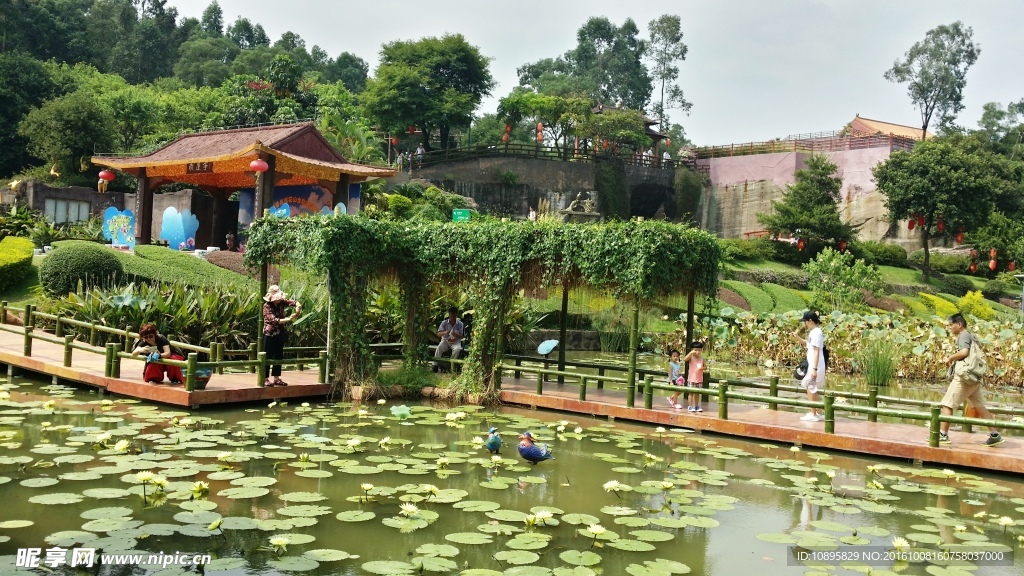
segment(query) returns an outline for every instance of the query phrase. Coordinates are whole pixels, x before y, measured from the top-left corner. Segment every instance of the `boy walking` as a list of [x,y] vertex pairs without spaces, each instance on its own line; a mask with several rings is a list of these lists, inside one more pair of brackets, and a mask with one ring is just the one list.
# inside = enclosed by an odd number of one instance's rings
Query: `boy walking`
[[[992,413],[984,406],[980,380],[976,382],[970,382],[962,378],[956,371],[957,363],[967,359],[971,352],[971,347],[975,342],[975,337],[967,329],[967,323],[963,315],[955,314],[948,319],[948,329],[956,338],[955,352],[945,359],[945,363],[949,368],[950,384],[941,402],[941,408],[942,414],[949,416],[953,414],[954,410],[966,400],[970,408],[974,408],[979,418],[986,419],[993,419]],[[995,446],[1004,442],[1003,438],[997,428],[989,426],[990,434],[984,444],[988,446]],[[945,421],[940,423],[940,444],[951,444],[948,434],[950,422]]]

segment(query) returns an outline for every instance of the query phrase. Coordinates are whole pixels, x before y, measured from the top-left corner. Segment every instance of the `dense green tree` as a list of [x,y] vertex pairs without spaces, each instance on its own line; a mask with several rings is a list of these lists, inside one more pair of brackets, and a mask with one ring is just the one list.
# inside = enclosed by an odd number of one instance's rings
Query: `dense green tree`
[[562,95],[581,92],[603,102],[614,103],[621,99],[624,106],[636,109],[643,109],[651,98],[652,81],[643,61],[648,49],[647,42],[639,37],[639,30],[632,19],[628,19],[619,27],[603,16],[589,19],[577,32],[577,46],[560,57],[524,65],[517,70],[521,86],[534,87],[538,92]]
[[397,131],[414,124],[422,130],[424,147],[431,149],[431,135],[436,132],[443,148],[449,146],[451,129],[470,126],[472,112],[479,106],[483,96],[490,94],[494,84],[487,59],[460,34],[432,37],[414,41],[396,41],[384,45],[381,52],[381,62],[376,71],[376,77],[368,81],[366,90],[360,97],[368,113],[379,123],[379,127]]
[[246,18],[239,16],[233,24],[229,25],[227,29],[227,34],[238,46],[244,50],[260,47],[269,47],[270,43],[269,39],[261,24],[254,24]]
[[100,70],[106,72],[110,71],[110,57],[116,46],[121,39],[130,35],[138,19],[138,15],[132,0],[96,0],[88,12],[86,19],[86,33],[89,45],[89,51],[92,55],[91,62]]
[[122,89],[100,95],[100,103],[106,107],[113,121],[115,152],[128,153],[133,151],[142,144],[144,136],[153,132],[157,127],[160,115],[160,101],[154,92],[148,89],[136,86],[129,86]]
[[203,12],[200,22],[200,26],[203,32],[212,37],[220,37],[224,35],[224,17],[223,12],[218,2],[214,0],[207,7]]
[[920,111],[923,137],[935,115],[941,126],[950,125],[963,107],[963,91],[966,84],[966,72],[976,61],[980,53],[980,47],[973,42],[973,30],[958,21],[950,25],[941,25],[927,32],[924,40],[914,44],[901,60],[897,60],[884,76],[890,81],[908,84],[908,94],[912,102]]
[[488,113],[474,118],[471,128],[463,145],[484,146],[493,146],[503,144],[502,137],[505,132],[506,123],[512,123],[512,128],[510,134],[509,143],[516,144],[530,144],[535,142],[535,124],[526,118],[514,123],[508,122],[499,117],[497,113]]
[[1024,123],[1021,116],[1024,111],[1024,100],[1004,106],[996,102],[985,103],[982,116],[979,120],[979,135],[983,136],[992,151],[1005,156],[1012,160],[1019,160],[1024,159]]
[[47,163],[55,163],[62,174],[69,175],[78,171],[81,157],[91,157],[94,153],[110,151],[114,148],[112,134],[109,128],[112,122],[110,115],[93,94],[82,90],[48,101],[29,112],[19,126],[18,133],[28,140],[28,152]]
[[[610,108],[605,108],[598,113],[591,114],[581,122],[577,131],[578,136],[589,140],[591,149],[598,153],[609,153],[619,151],[624,147],[628,147],[638,151],[649,147],[651,143],[650,138],[646,135],[644,114],[637,110],[622,110]],[[607,142],[608,146],[603,145]]]
[[0,109],[0,177],[6,177],[17,173],[31,163],[31,158],[27,152],[27,139],[18,133],[18,124],[29,111],[54,95],[57,89],[46,66],[42,63],[23,52],[0,52],[0,102],[4,102]]
[[543,124],[543,134],[545,141],[557,149],[562,160],[568,160],[574,151],[575,141],[569,142],[574,135],[577,127],[591,115],[591,100],[585,97],[573,96],[566,97],[548,94],[541,94],[529,89],[518,87],[509,95],[501,99],[498,106],[498,119],[515,125],[527,119],[533,124]]
[[174,68],[175,76],[189,85],[200,86],[217,86],[223,83],[232,73],[231,63],[241,50],[229,39],[225,37],[204,37],[185,42],[181,47],[181,56]]
[[992,173],[990,159],[981,153],[969,153],[952,143],[944,141],[929,141],[918,144],[912,152],[896,151],[885,161],[875,166],[873,172],[879,191],[885,195],[890,218],[893,222],[919,216],[924,218],[926,224],[917,227],[924,252],[924,278],[928,278],[929,271],[930,241],[937,231],[938,220],[942,220],[946,229],[970,233],[985,225],[988,221],[994,205],[993,200],[1004,183]]
[[331,82],[341,81],[350,91],[356,94],[360,93],[365,89],[368,73],[368,64],[361,58],[348,52],[342,52],[338,57],[330,61],[324,66],[322,75],[325,80]]
[[851,226],[842,220],[838,207],[842,185],[842,178],[835,175],[839,167],[830,161],[826,155],[813,154],[806,159],[806,167],[795,172],[795,184],[788,186],[782,201],[772,201],[773,212],[769,214],[757,214],[758,219],[772,235],[789,234],[798,234],[801,238],[825,242],[851,241],[856,235]]
[[7,0],[0,4],[0,34],[3,50],[22,50],[41,60],[53,59],[59,62],[89,62],[91,57],[87,27],[86,14],[93,0]]
[[654,104],[654,116],[659,119],[659,129],[666,130],[666,101],[669,108],[679,108],[688,113],[692,105],[684,98],[682,88],[676,83],[679,73],[678,62],[685,60],[688,49],[683,40],[680,16],[666,14],[648,23],[649,39],[649,48],[648,55],[652,63],[651,73],[654,79],[660,83],[660,100]]
[[253,49],[249,49],[241,50],[232,62],[231,69],[233,75],[259,75],[269,67],[275,56],[283,52],[266,46],[260,46]]

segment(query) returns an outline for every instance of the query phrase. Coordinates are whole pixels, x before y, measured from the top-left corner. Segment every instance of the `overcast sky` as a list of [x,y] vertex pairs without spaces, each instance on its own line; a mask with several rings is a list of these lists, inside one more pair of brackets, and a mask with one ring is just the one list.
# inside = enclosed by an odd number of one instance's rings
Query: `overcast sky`
[[[1024,76],[1021,72],[1024,42],[1019,26],[1024,20],[1024,2],[1017,0],[958,1],[954,0],[721,0],[652,2],[648,0],[505,0],[360,1],[338,0],[219,0],[228,24],[241,14],[262,24],[273,41],[288,29],[304,37],[308,48],[318,44],[333,57],[346,50],[367,60],[373,73],[382,42],[460,32],[492,60],[491,71],[498,83],[491,98],[485,99],[479,113],[494,112],[498,99],[517,85],[516,68],[524,63],[558,55],[575,46],[575,31],[591,16],[605,16],[618,24],[631,16],[646,36],[647,23],[665,13],[680,14],[689,55],[681,65],[680,82],[693,107],[688,117],[675,110],[672,119],[682,124],[691,140],[700,145],[767,140],[792,134],[840,129],[858,113],[864,117],[920,126],[920,116],[907,99],[905,86],[888,83],[881,75],[916,41],[935,26],[960,20],[974,29],[974,39],[983,48],[978,61],[969,72],[960,124],[975,128],[984,103],[994,101],[1003,104],[1024,99]],[[169,0],[183,16],[199,17],[210,0]]]

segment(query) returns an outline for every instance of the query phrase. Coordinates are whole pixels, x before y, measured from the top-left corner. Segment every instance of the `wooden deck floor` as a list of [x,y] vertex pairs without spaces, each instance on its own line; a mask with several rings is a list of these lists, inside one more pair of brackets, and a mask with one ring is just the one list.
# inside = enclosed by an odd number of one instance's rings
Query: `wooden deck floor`
[[930,463],[1024,474],[1024,438],[1007,436],[1004,443],[993,447],[983,446],[988,430],[979,430],[972,434],[959,432],[955,425],[949,433],[953,444],[933,448],[928,445],[928,429],[920,424],[876,423],[836,416],[834,435],[824,433],[824,422],[804,422],[799,419],[806,412],[776,411],[736,401],[730,402],[728,420],[719,420],[717,404],[704,403],[704,412],[694,413],[670,408],[665,396],[656,396],[651,410],[643,409],[643,394],[636,395],[636,408],[625,407],[625,391],[588,388],[586,401],[578,401],[578,387],[570,383],[560,385],[554,382],[546,383],[542,395],[536,395],[536,380],[514,379],[509,377],[502,380],[501,398],[504,402],[567,412],[645,422],[670,427],[680,427],[726,434],[756,440],[764,440],[921,461]]
[[315,367],[302,371],[286,371],[282,378],[290,385],[285,387],[258,387],[255,373],[245,373],[214,375],[204,390],[187,392],[183,385],[173,386],[167,383],[158,385],[142,381],[143,361],[122,360],[121,378],[104,377],[104,351],[98,348],[95,354],[79,350],[74,351],[70,368],[63,366],[64,351],[62,346],[37,340],[33,342],[31,358],[23,356],[23,336],[8,332],[0,332],[0,363],[13,365],[25,370],[103,389],[108,393],[161,403],[184,407],[319,396],[326,396],[331,386],[317,383],[318,372]]

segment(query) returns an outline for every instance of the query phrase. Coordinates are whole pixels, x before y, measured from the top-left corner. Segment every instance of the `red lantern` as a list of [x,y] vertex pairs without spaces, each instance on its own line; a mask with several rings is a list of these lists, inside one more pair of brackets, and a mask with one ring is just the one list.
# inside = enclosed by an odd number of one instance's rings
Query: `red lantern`
[[667,138],[666,137],[665,143],[666,147],[671,147],[672,143],[671,139]]
[[978,251],[973,249],[970,251],[970,255],[972,259],[977,259],[979,255]]
[[847,247],[847,243],[845,240],[841,240],[839,244],[839,250],[842,251],[846,251]]
[[924,227],[926,223],[925,218],[924,216],[918,216],[917,219],[917,225],[920,227]]
[[413,134],[416,132],[416,128],[415,125],[413,125],[408,128],[408,132],[409,134]]
[[257,158],[251,162],[249,166],[251,170],[255,172],[262,173],[266,172],[270,168],[267,162],[260,158]]
[[963,232],[960,232],[956,234],[955,239],[956,243],[961,244],[962,244],[964,240],[964,236]]
[[502,142],[507,143],[509,140],[509,135],[508,133],[504,133],[502,136]]
[[944,232],[945,227],[944,222],[940,219],[939,219],[936,226],[938,231],[941,232],[939,233]]
[[506,124],[505,127],[505,133],[510,133],[512,128],[511,124]]
[[977,271],[977,263],[973,262],[972,262],[969,268],[971,273],[976,273]]
[[916,220],[911,218],[908,222],[908,230],[914,230],[916,224]]
[[994,259],[996,258],[998,253],[997,249],[994,248],[990,250],[990,259]]
[[993,259],[994,260],[990,260],[989,267],[990,270],[995,271],[997,267],[997,261]]
[[1008,265],[1008,270],[1012,272],[1015,271],[1017,266],[1015,261],[1011,261]]
[[805,239],[800,239],[797,243],[798,250],[801,251],[805,248],[806,244],[804,240]]
[[99,179],[104,180],[102,181],[109,182],[115,180],[115,174],[111,171],[107,170],[103,170],[99,172]]
[[395,146],[399,143],[399,139],[396,137],[392,137],[391,141],[392,145],[396,145]]

